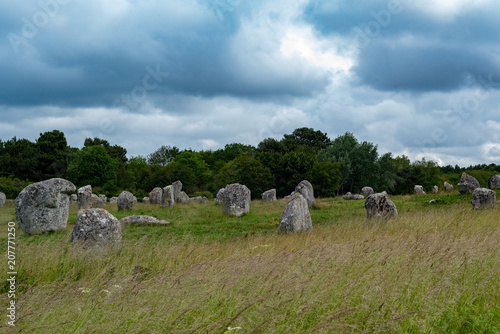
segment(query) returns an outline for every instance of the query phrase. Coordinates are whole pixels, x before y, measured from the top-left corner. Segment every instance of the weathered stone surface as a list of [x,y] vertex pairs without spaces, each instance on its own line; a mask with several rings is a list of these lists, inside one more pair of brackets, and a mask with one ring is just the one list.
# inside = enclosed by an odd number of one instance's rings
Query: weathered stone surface
[[500,189],[500,175],[496,174],[490,178],[489,183],[489,188],[492,189]]
[[142,203],[146,204],[150,204],[150,198],[148,197],[144,197],[142,201]]
[[19,226],[25,234],[36,234],[51,231],[66,229],[69,212],[70,195],[75,192],[76,188],[74,184],[66,180],[59,178],[54,178],[29,185],[21,191],[15,201],[15,215]]
[[414,188],[414,190],[415,194],[420,195],[426,194],[424,190],[423,191],[423,186],[419,185],[415,185]]
[[100,194],[98,195],[101,202],[105,204],[106,202],[107,204],[107,199],[106,195],[102,194]]
[[444,182],[444,191],[453,191],[454,189],[453,185],[449,184],[448,182]]
[[190,202],[205,203],[209,202],[208,201],[208,199],[204,196],[198,196],[190,198]]
[[163,193],[163,189],[159,187],[155,187],[149,194],[150,204],[162,204]]
[[280,217],[278,229],[278,233],[291,233],[295,232],[313,230],[311,218],[309,211],[309,207],[307,201],[300,193],[295,193],[290,201],[286,206]]
[[359,194],[352,194],[350,191],[343,196],[343,199],[348,200],[363,200],[364,198],[364,196]]
[[437,185],[436,184],[433,188],[432,192],[433,194],[437,194],[439,191],[439,189]]
[[160,224],[170,224],[170,222],[163,220],[159,220],[156,218],[151,216],[141,215],[132,215],[134,216],[130,216],[120,219],[119,221],[122,226],[130,224],[137,225],[141,225]]
[[137,203],[138,201],[137,197],[135,196],[133,196],[133,203]]
[[100,208],[92,208],[94,209],[80,210],[78,212],[76,222],[72,234],[71,242],[74,244],[79,244],[85,247],[90,246],[103,246],[115,243],[121,241],[122,237],[122,232],[121,225],[118,219],[105,210]]
[[296,193],[300,193],[307,201],[309,207],[313,207],[315,205],[315,201],[313,188],[310,182],[306,180],[302,180],[296,187],[294,191],[291,195],[293,196]]
[[172,187],[174,196],[174,199],[175,203],[181,203],[181,197],[182,185],[181,181],[176,181],[172,183]]
[[366,186],[362,188],[361,192],[362,194],[365,198],[372,194],[374,194],[374,192],[373,188],[369,187],[370,186]]
[[118,197],[111,197],[109,201],[110,204],[116,204],[118,200]]
[[386,194],[382,193],[376,193],[368,196],[365,202],[365,207],[367,215],[367,219],[384,219],[397,218],[398,214],[395,204],[388,198]]
[[4,193],[0,192],[0,208],[4,206],[6,202],[6,195]]
[[71,203],[75,203],[78,201],[78,197],[77,194],[72,194],[71,193],[70,198]]
[[262,200],[265,202],[272,202],[277,200],[276,195],[276,189],[272,189],[268,190],[263,193],[262,194]]
[[166,207],[173,208],[175,201],[174,194],[174,190],[172,186],[173,185],[170,185],[163,188],[162,199],[162,206]]
[[188,195],[183,191],[181,191],[179,195],[176,199],[176,203],[189,203],[190,201],[190,199]]
[[495,191],[485,188],[477,188],[473,190],[471,202],[473,208],[478,209],[485,209],[489,208],[494,207],[494,206],[496,202],[496,195]]
[[218,204],[222,204],[223,202],[223,197],[225,189],[226,188],[221,188],[218,192],[215,199],[215,203]]
[[92,208],[92,186],[88,185],[78,189],[78,209],[88,209]]
[[242,214],[250,211],[251,192],[246,186],[238,183],[234,183],[226,186],[223,196],[223,212],[228,215],[241,216]]
[[134,197],[133,194],[127,191],[123,191],[119,196],[117,202],[118,209],[119,211],[124,210],[128,210],[132,209],[134,201]]
[[458,188],[459,192],[463,194],[468,193],[472,193],[475,189],[480,187],[478,180],[473,177],[474,176],[469,175],[464,172],[461,177],[460,181],[458,184]]

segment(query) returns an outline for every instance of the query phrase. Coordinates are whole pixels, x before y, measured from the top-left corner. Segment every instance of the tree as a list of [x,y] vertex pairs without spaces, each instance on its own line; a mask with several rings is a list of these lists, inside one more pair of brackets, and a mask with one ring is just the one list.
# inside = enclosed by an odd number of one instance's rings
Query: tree
[[39,137],[36,143],[39,153],[38,162],[38,166],[37,168],[41,175],[41,179],[47,179],[57,177],[63,177],[66,173],[68,167],[69,153],[66,139],[64,133],[58,130],[53,130],[53,131],[42,133]]
[[154,152],[148,155],[147,158],[147,162],[152,165],[166,166],[168,164],[175,159],[175,158],[179,153],[180,152],[178,148],[174,146],[174,147],[163,145]]
[[120,165],[127,163],[127,156],[126,158],[127,151],[126,149],[118,145],[111,146],[108,141],[100,138],[96,137],[92,139],[87,137],[84,142],[84,147],[99,146],[104,147],[109,155],[113,158],[117,160]]
[[237,157],[233,160],[227,163],[220,171],[216,178],[217,180],[218,188],[224,187],[228,184],[235,183],[240,183],[246,185],[251,191],[251,195],[253,199],[260,198],[263,192],[273,187],[274,183],[274,179],[270,169],[264,166],[260,161],[249,154],[244,154]]
[[317,161],[313,166],[311,183],[313,184],[314,190],[317,195],[321,197],[331,197],[335,196],[335,193],[339,186],[341,178],[340,167],[340,163],[337,162],[335,163],[328,161],[321,162]]
[[392,153],[388,152],[380,157],[377,162],[379,175],[378,180],[377,187],[380,191],[384,190],[388,192],[393,193],[395,189],[397,181],[397,176],[398,168],[392,157]]
[[92,146],[90,147],[85,147],[81,150],[76,152],[73,156],[68,167],[68,177],[70,181],[81,186],[89,184],[94,187],[116,184],[118,166],[118,162],[109,155],[104,147],[100,146]]
[[218,160],[223,160],[224,162],[228,162],[234,160],[238,156],[244,154],[252,154],[256,150],[254,146],[237,143],[226,144],[223,150],[218,150],[214,152],[215,158]]
[[297,150],[300,146],[304,146],[308,149],[313,150],[316,154],[319,150],[327,148],[331,144],[331,140],[328,138],[327,134],[320,131],[316,131],[313,129],[304,127],[294,130],[292,134],[285,134],[282,143],[287,149],[289,151]]
[[38,181],[42,179],[42,175],[38,170],[38,160],[40,153],[39,149],[36,144],[26,139],[22,139],[18,140],[15,136],[12,139],[5,142],[0,141],[0,176],[13,176],[25,180]]
[[277,180],[277,191],[278,195],[283,196],[289,194],[293,191],[297,184],[304,180],[311,180],[313,167],[317,160],[315,155],[311,152],[293,151],[282,156],[279,162],[278,173],[276,174]]

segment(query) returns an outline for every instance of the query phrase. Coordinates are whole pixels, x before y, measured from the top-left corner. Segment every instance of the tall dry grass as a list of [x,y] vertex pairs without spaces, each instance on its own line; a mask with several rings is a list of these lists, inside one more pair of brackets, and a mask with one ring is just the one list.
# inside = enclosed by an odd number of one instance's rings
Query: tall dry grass
[[[174,221],[171,227],[133,227],[125,231],[121,246],[97,253],[83,252],[69,245],[70,230],[37,237],[20,237],[18,246],[19,274],[18,322],[15,329],[2,328],[12,332],[64,333],[226,333],[229,327],[241,327],[230,332],[250,333],[500,333],[500,209],[475,211],[458,195],[435,206],[427,205],[427,198],[398,197],[394,199],[400,210],[400,218],[394,221],[366,223],[362,202],[346,202],[338,198],[321,200],[317,208],[312,210],[314,232],[291,235],[277,235],[274,226],[284,203],[266,204],[252,201],[252,214],[234,220],[221,215],[219,207],[212,204],[181,207],[172,212],[146,206],[137,209]],[[221,231],[239,223],[252,234],[241,234],[237,227],[229,235]],[[187,233],[184,224],[199,232]],[[0,302],[6,306],[6,295],[2,294]]]

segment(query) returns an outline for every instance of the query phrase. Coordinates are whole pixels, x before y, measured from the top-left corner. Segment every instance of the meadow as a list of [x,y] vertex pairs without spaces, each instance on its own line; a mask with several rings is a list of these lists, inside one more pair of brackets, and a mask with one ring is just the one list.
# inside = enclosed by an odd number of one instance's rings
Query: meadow
[[[72,204],[67,230],[36,236],[25,236],[19,228],[16,233],[17,281],[17,319],[15,327],[8,326],[2,313],[1,331],[7,333],[298,333],[500,333],[500,208],[472,210],[470,195],[455,194],[391,196],[399,211],[398,220],[369,222],[365,218],[364,201],[345,201],[341,197],[318,199],[316,208],[310,210],[314,228],[312,232],[278,236],[276,231],[280,215],[286,203],[282,200],[271,203],[252,201],[251,212],[239,218],[224,216],[220,205],[194,203],[176,206],[172,209],[138,203],[133,210],[118,212],[115,204],[104,207],[118,218],[134,214],[150,215],[172,222],[165,226],[131,226],[123,228],[123,240],[119,245],[98,251],[83,251],[70,245],[70,239],[77,212],[76,204]],[[14,205],[11,199],[0,211],[0,244],[3,254],[7,254],[7,223],[14,220]],[[8,282],[3,282],[0,298],[1,311],[6,314]],[[3,274],[7,273],[7,259],[4,255],[0,268]]]

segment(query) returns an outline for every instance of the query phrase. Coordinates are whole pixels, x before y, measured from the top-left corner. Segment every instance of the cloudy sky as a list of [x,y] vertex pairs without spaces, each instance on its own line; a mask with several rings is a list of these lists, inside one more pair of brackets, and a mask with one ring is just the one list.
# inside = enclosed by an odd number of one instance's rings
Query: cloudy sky
[[310,127],[327,133],[331,139],[350,131],[360,140],[378,144],[380,153],[406,154],[413,160],[425,157],[444,164],[500,163],[500,22],[498,18],[500,2],[493,0],[374,0],[370,1],[338,0],[28,0],[0,2],[0,139],[5,140],[15,137],[36,140],[42,131],[63,130],[71,146],[82,147],[85,137],[99,137],[126,148],[130,156],[147,155],[162,145],[196,149],[216,149],[233,142],[255,145],[267,137],[279,138],[299,127]]

